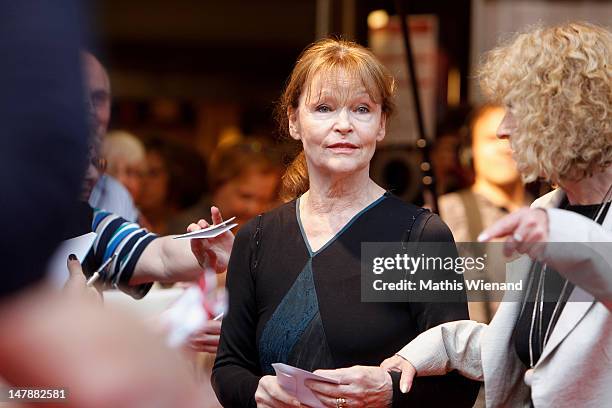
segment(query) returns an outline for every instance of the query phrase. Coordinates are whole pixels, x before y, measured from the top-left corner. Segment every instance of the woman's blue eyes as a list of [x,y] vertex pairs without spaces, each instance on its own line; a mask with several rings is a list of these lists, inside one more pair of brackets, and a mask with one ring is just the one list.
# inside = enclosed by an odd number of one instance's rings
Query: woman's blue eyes
[[[325,105],[320,105],[315,108],[316,112],[324,113],[328,113],[332,111],[332,110],[329,106]],[[370,109],[366,106],[362,105],[354,109],[355,112],[360,113],[369,113]]]

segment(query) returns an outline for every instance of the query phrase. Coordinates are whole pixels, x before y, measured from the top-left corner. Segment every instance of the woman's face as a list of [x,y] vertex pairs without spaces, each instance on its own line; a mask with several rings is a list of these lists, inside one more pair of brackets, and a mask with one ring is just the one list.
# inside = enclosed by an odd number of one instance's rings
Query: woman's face
[[309,170],[328,175],[335,174],[348,174],[367,169],[376,147],[376,143],[385,137],[385,120],[380,103],[376,103],[369,95],[364,87],[347,76],[340,73],[337,77],[331,80],[315,76],[310,85],[305,87],[300,98],[297,110],[289,112],[289,129],[292,137],[302,142]]
[[123,157],[117,157],[113,165],[108,167],[107,172],[118,180],[122,184],[126,187],[135,202],[141,202],[141,196],[143,177],[145,172],[144,169],[144,163],[137,161],[129,161]]

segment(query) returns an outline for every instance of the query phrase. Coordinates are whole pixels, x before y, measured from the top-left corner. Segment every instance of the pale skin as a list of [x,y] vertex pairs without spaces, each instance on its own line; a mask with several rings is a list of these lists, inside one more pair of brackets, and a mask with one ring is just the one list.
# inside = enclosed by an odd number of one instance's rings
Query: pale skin
[[[546,210],[539,208],[530,208],[524,207],[504,217],[483,231],[479,237],[479,242],[486,242],[498,238],[505,238],[504,253],[508,257],[515,253],[528,255],[533,259],[538,259],[542,254],[549,239],[549,222]],[[612,175],[612,165],[604,170],[586,178],[576,181],[565,181],[561,184],[570,204],[577,205],[599,204],[603,201],[607,192],[611,185]],[[415,368],[410,362],[398,355],[395,355],[383,361],[381,367],[389,371],[401,371],[400,388],[403,392],[408,392],[412,385],[414,377],[418,374]],[[504,118],[497,131],[497,136],[502,139],[508,139],[516,130],[516,120],[511,109],[507,109]]]
[[[205,268],[219,274],[226,271],[234,238],[233,232],[229,231],[217,237],[209,239],[175,240],[170,236],[161,237],[152,242],[145,250],[135,266],[134,273],[130,281],[130,286],[153,281],[171,282],[184,281],[197,281],[202,275]],[[86,286],[86,279],[77,260],[67,262],[70,274],[64,290],[72,297],[101,301],[101,297],[95,288]],[[215,353],[219,343],[221,322],[211,320],[206,322],[205,326],[190,338],[188,346],[195,351]],[[191,232],[208,227],[209,223],[205,220],[201,220],[188,226],[187,231]],[[211,212],[213,224],[224,222],[220,212],[216,207],[212,207]]]
[[[174,240],[172,236],[166,236],[156,239],[146,248],[136,264],[133,276],[130,281],[130,285],[136,285],[142,283],[154,281],[166,282],[189,281],[197,281],[202,275],[205,266],[220,274],[226,270],[234,239],[233,233],[229,231],[213,239],[193,239],[188,242],[184,240]],[[187,232],[194,231],[208,227],[209,223],[203,219],[188,226]],[[223,221],[220,211],[215,207],[211,207],[211,213],[213,224],[217,224]]]
[[[300,218],[309,244],[313,251],[320,249],[356,214],[384,194],[384,190],[369,178],[369,164],[378,142],[383,140],[385,133],[385,118],[380,104],[372,99],[363,88],[341,73],[337,80],[327,82],[316,76],[310,85],[310,96],[306,91],[301,95],[298,108],[287,111],[291,137],[302,142],[308,168],[310,184],[309,189],[300,199]],[[346,400],[345,407],[366,406],[381,407],[390,406],[392,399],[392,383],[390,375],[380,367],[355,366],[333,370],[318,370],[314,373],[339,380],[342,384],[336,385],[316,381],[308,382],[308,386],[326,407],[336,407],[336,398],[341,397]],[[258,407],[279,407],[300,406],[299,402],[289,395],[278,385],[275,376],[265,376],[260,379],[255,396]]]

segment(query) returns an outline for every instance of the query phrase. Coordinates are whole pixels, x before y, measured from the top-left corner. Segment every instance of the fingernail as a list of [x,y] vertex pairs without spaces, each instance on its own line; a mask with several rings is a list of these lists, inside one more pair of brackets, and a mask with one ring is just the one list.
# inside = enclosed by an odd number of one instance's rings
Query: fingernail
[[76,261],[77,259],[76,255],[72,254],[71,253],[68,257],[68,259],[72,261]]
[[292,403],[293,405],[298,407],[300,406],[300,402],[296,400],[293,400]]
[[408,392],[408,387],[406,383],[402,383],[401,385],[400,383],[400,391],[405,394],[406,393]]
[[481,233],[477,238],[478,241],[481,242],[488,241],[489,239],[489,235],[485,233]]
[[516,233],[513,235],[513,239],[518,242],[522,242],[523,240],[523,238],[520,234]]

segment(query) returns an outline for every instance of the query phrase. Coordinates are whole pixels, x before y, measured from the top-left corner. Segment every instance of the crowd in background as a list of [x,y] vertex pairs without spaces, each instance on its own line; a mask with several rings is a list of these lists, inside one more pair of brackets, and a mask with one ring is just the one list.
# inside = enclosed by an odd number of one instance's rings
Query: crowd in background
[[[73,254],[67,260],[70,277],[64,291],[69,302],[60,301],[34,284],[43,279],[44,269],[37,276],[21,276],[13,282],[11,276],[7,279],[6,294],[25,288],[23,299],[0,304],[0,322],[10,335],[0,340],[0,351],[7,362],[0,378],[13,383],[37,381],[47,385],[50,378],[83,387],[75,390],[73,406],[90,405],[93,398],[100,407],[111,405],[119,400],[119,406],[152,406],[153,400],[158,406],[220,406],[213,394],[210,381],[213,359],[221,338],[221,322],[214,319],[210,312],[205,326],[197,334],[188,339],[188,345],[193,354],[188,354],[192,370],[186,372],[183,357],[168,353],[161,340],[150,340],[151,332],[165,330],[159,321],[149,322],[152,327],[143,328],[127,315],[116,313],[119,317],[99,311],[100,290],[120,290],[137,299],[143,298],[153,287],[158,296],[147,297],[159,299],[181,282],[197,283],[206,290],[206,285],[224,287],[232,248],[238,255],[233,255],[234,271],[237,265],[250,274],[259,260],[251,251],[259,251],[262,217],[257,217],[274,209],[282,209],[271,214],[285,222],[284,211],[295,209],[297,216],[294,231],[279,229],[277,238],[270,234],[270,217],[267,224],[268,254],[266,261],[269,270],[284,268],[283,271],[289,270],[288,265],[278,261],[275,246],[286,245],[285,232],[288,238],[294,232],[303,239],[308,252],[304,265],[292,265],[300,275],[310,276],[312,280],[297,278],[295,282],[304,284],[302,292],[314,293],[313,265],[317,263],[312,260],[341,234],[345,227],[335,232],[330,240],[312,240],[319,243],[313,251],[306,235],[318,233],[316,206],[308,207],[308,199],[316,200],[316,187],[334,183],[334,177],[345,176],[349,172],[333,167],[338,164],[331,160],[318,168],[312,167],[313,160],[318,159],[318,127],[314,123],[332,110],[328,105],[317,106],[311,113],[315,119],[301,117],[305,112],[305,91],[300,86],[321,82],[321,89],[332,89],[340,84],[354,93],[353,83],[311,77],[304,74],[303,83],[293,89],[290,84],[299,82],[299,64],[305,64],[299,59],[280,104],[285,108],[287,133],[295,140],[279,139],[273,134],[249,133],[248,129],[224,129],[217,135],[215,145],[207,152],[196,149],[189,141],[170,136],[162,129],[149,133],[127,128],[115,129],[112,125],[113,86],[106,68],[92,52],[73,42],[68,47],[55,42],[41,53],[47,57],[53,53],[48,50],[64,50],[65,56],[78,54],[79,62],[67,59],[78,66],[86,94],[84,106],[56,104],[50,112],[64,120],[71,115],[87,118],[87,123],[74,122],[71,136],[89,136],[74,145],[74,164],[70,170],[61,153],[35,139],[29,148],[51,149],[49,152],[62,159],[66,167],[64,176],[78,167],[87,168],[82,182],[80,200],[72,200],[75,190],[65,194],[58,183],[57,192],[48,190],[50,185],[41,187],[51,205],[55,194],[62,194],[63,202],[55,200],[63,206],[58,211],[50,208],[57,219],[53,225],[45,218],[57,236],[49,235],[48,241],[67,239],[88,231],[99,234],[85,258],[78,261]],[[483,239],[483,232],[492,226],[498,228],[509,216],[526,213],[525,217],[542,209],[527,210],[526,207],[549,187],[536,182],[526,186],[524,172],[530,170],[517,164],[517,149],[510,149],[510,136],[516,141],[519,127],[507,123],[514,117],[510,107],[492,103],[478,106],[461,106],[448,110],[439,121],[436,133],[428,149],[438,198],[437,207],[440,219],[438,227],[445,235],[449,229],[451,234],[443,240],[457,242],[489,241],[486,245],[494,246],[490,241],[504,241],[517,244],[515,248],[521,255],[530,252],[524,245],[521,235],[501,232]],[[220,349],[221,363],[217,362],[217,396],[225,395],[226,401],[273,401],[279,385],[274,380],[259,382],[255,396],[234,392],[234,373],[226,369],[241,365],[231,361],[235,358],[246,360],[256,357],[242,355],[243,351],[255,346],[252,343],[241,343],[243,348],[231,343],[244,340],[241,331],[246,325],[249,342],[255,329],[249,313],[259,314],[259,304],[267,295],[272,306],[279,296],[275,285],[287,276],[278,273],[270,281],[270,288],[255,285],[247,287],[251,292],[239,286],[253,283],[246,278],[237,286],[233,283],[234,292],[243,304],[253,308],[229,311],[234,325],[225,331],[225,340]],[[382,68],[377,72],[388,81],[388,92],[381,103],[366,91],[351,97],[362,101],[351,115],[361,116],[356,122],[368,131],[368,148],[374,153],[377,143],[384,138],[386,115],[392,112],[393,78],[385,74]],[[412,219],[428,212],[414,206],[407,206],[397,198],[388,199],[394,191],[394,186],[378,186],[366,175],[359,180],[367,180],[365,190],[370,195],[365,197],[358,191],[350,198],[355,206],[355,214],[347,215],[346,229],[363,213],[367,212],[378,203],[387,200],[386,205],[400,208],[399,214],[407,208],[416,212]],[[415,357],[420,353],[408,345],[403,349],[405,356],[392,354],[387,363],[395,368],[395,374],[384,373],[392,377],[394,384],[386,384],[385,402],[391,391],[393,402],[398,398],[395,388],[404,393],[404,375],[412,369],[416,373],[410,359],[422,364],[419,369],[427,375],[445,375],[447,372],[437,372],[433,363],[427,365]],[[483,330],[492,321],[501,307],[499,302],[485,298],[480,302],[468,302],[469,318],[472,320],[468,328],[475,333]],[[173,235],[194,232],[232,217],[237,225],[234,233],[245,228],[235,241],[240,244],[233,246],[235,236],[229,231],[209,240],[173,240]],[[337,50],[340,60],[349,50],[374,65],[381,64],[368,50],[354,43],[326,39],[314,44],[305,54],[324,54],[324,47]],[[287,304],[303,300],[300,286],[293,287],[285,295],[289,300],[280,302],[277,306],[280,312],[269,319],[281,329],[290,324],[299,325],[289,319],[297,313]],[[21,112],[14,113],[8,104],[0,105],[0,113],[12,113],[6,129],[15,133],[17,142],[20,135],[36,134],[27,126],[24,127]],[[321,312],[314,309],[314,321],[321,324],[310,327],[305,336],[306,348],[318,341],[328,344],[319,337],[328,335],[322,331]],[[599,176],[595,169],[601,167],[610,172],[609,162],[585,164],[592,167],[577,168],[577,183],[594,175],[605,181],[609,173]],[[563,167],[558,172],[542,170],[540,176],[531,168],[531,180],[541,177],[549,181],[575,181],[569,177],[570,169]],[[352,122],[349,124],[349,113],[338,113],[340,119],[329,120],[333,122],[333,131],[329,134],[352,134]],[[307,355],[314,355],[313,370],[327,364],[335,370],[345,369],[329,362],[333,354],[329,349]],[[7,234],[15,234],[15,242],[27,241],[14,223],[19,219],[17,209],[11,207],[9,217],[13,216],[12,224],[7,222]],[[295,188],[296,205],[288,207],[285,187],[296,180],[289,180],[293,176],[301,181],[302,190]],[[473,384],[475,390],[486,374],[474,373],[458,363],[457,371]],[[30,111],[25,113],[34,118],[50,119],[37,105],[30,106],[25,102],[16,110]],[[46,204],[42,198],[26,191],[26,197],[19,197],[19,187],[12,186],[11,195],[29,203]],[[274,333],[264,333],[263,338],[270,342],[270,362],[274,362],[274,344],[279,349],[285,346]],[[433,324],[411,336],[425,344],[438,325]],[[609,40],[609,32],[585,25],[570,26],[570,32],[594,31]],[[64,97],[78,95],[78,84],[63,94],[57,90],[63,87],[49,86],[50,95]],[[356,146],[339,142],[324,149],[337,149],[340,156]],[[250,388],[253,371],[240,366],[243,387],[246,383]],[[398,227],[398,234],[407,228],[379,213],[378,217],[391,225],[386,230]],[[28,171],[42,179],[46,176],[44,166],[28,169],[22,173],[28,175]],[[329,406],[345,408],[346,398],[334,395]],[[94,366],[98,372],[90,379],[76,376]],[[460,317],[441,321],[458,320],[447,327],[461,331],[460,322],[470,321]],[[594,218],[596,224],[612,190],[611,186]],[[376,114],[378,125],[369,127],[363,117]],[[54,119],[47,123],[45,131],[53,132],[60,128]],[[38,258],[41,265],[54,247],[50,244]],[[202,277],[202,269],[212,273],[216,283],[208,282]],[[32,360],[25,364],[23,345],[30,347]],[[85,275],[90,279],[96,269],[100,280],[85,285]],[[485,275],[487,281],[504,282],[505,276]],[[380,222],[366,228],[370,234],[379,233]],[[67,33],[58,34],[57,27],[47,27],[60,41]],[[54,375],[53,368],[66,361],[67,368]],[[609,140],[602,142],[602,149],[591,156],[603,155],[602,150],[609,149]],[[23,259],[26,272],[37,268],[29,264],[33,259]],[[43,310],[53,311],[52,319],[41,319]],[[303,142],[306,148],[296,157],[292,153]],[[73,25],[77,19],[59,15],[57,21],[70,20]],[[336,297],[318,298],[322,305],[326,300],[334,304]],[[516,330],[524,335],[526,325],[517,323]],[[41,338],[49,340],[45,348],[34,341]],[[558,300],[567,303],[564,297],[568,277]],[[74,306],[81,303],[71,303],[75,299],[85,299],[83,308]],[[344,111],[346,100],[333,99]],[[174,376],[177,383],[167,387],[163,385]],[[351,169],[353,175],[359,175],[365,167]],[[480,344],[471,345],[480,359]],[[484,406],[484,395],[481,394],[476,406]],[[369,166],[372,156],[359,158]],[[303,220],[310,221],[310,231],[301,224]],[[342,258],[330,255],[330,265]],[[26,189],[29,178],[18,179]],[[324,216],[337,217],[339,212],[330,211]],[[354,382],[359,385],[367,376],[359,376]],[[307,156],[311,167],[318,171],[311,172],[306,167]],[[116,397],[107,392],[114,387],[118,390]],[[340,68],[341,76],[350,71],[345,66]],[[62,77],[63,85],[70,84],[70,78]],[[564,201],[565,209],[577,206]],[[82,355],[83,359],[74,359],[75,351]],[[51,66],[56,73],[61,71],[61,66]],[[534,362],[524,367],[533,372]],[[27,227],[33,230],[32,221],[27,219]],[[57,327],[65,327],[66,331],[58,334]],[[16,146],[15,151],[22,152],[27,148]],[[87,395],[88,390],[98,392],[99,395]],[[49,63],[49,58],[40,60],[41,65]],[[326,384],[319,390],[324,397]],[[579,226],[586,221],[572,220]],[[41,370],[36,371],[35,363],[40,363]],[[7,264],[16,271],[19,265]],[[139,349],[135,355],[130,355],[130,350]],[[375,320],[385,313],[373,314]],[[331,202],[339,196],[326,197]],[[14,50],[7,46],[9,57]],[[598,272],[602,269],[600,265],[593,268]],[[297,105],[304,109],[297,114]],[[466,273],[466,280],[475,277]],[[358,87],[366,83],[355,81]],[[342,264],[339,269],[350,270]],[[398,371],[403,372],[400,383]],[[592,280],[585,285],[590,289]],[[492,272],[503,268],[490,268]],[[341,306],[351,306],[349,301]],[[450,373],[448,379],[458,374]],[[130,360],[136,361],[130,368]],[[258,219],[257,227],[252,220]],[[520,392],[514,395],[523,398]],[[504,255],[499,253],[500,262]],[[341,325],[342,319],[334,324]],[[108,265],[105,271],[101,265]],[[357,329],[357,323],[350,328]],[[8,45],[0,42],[0,47]],[[529,343],[533,336],[529,333]],[[598,344],[591,348],[597,350]]]

